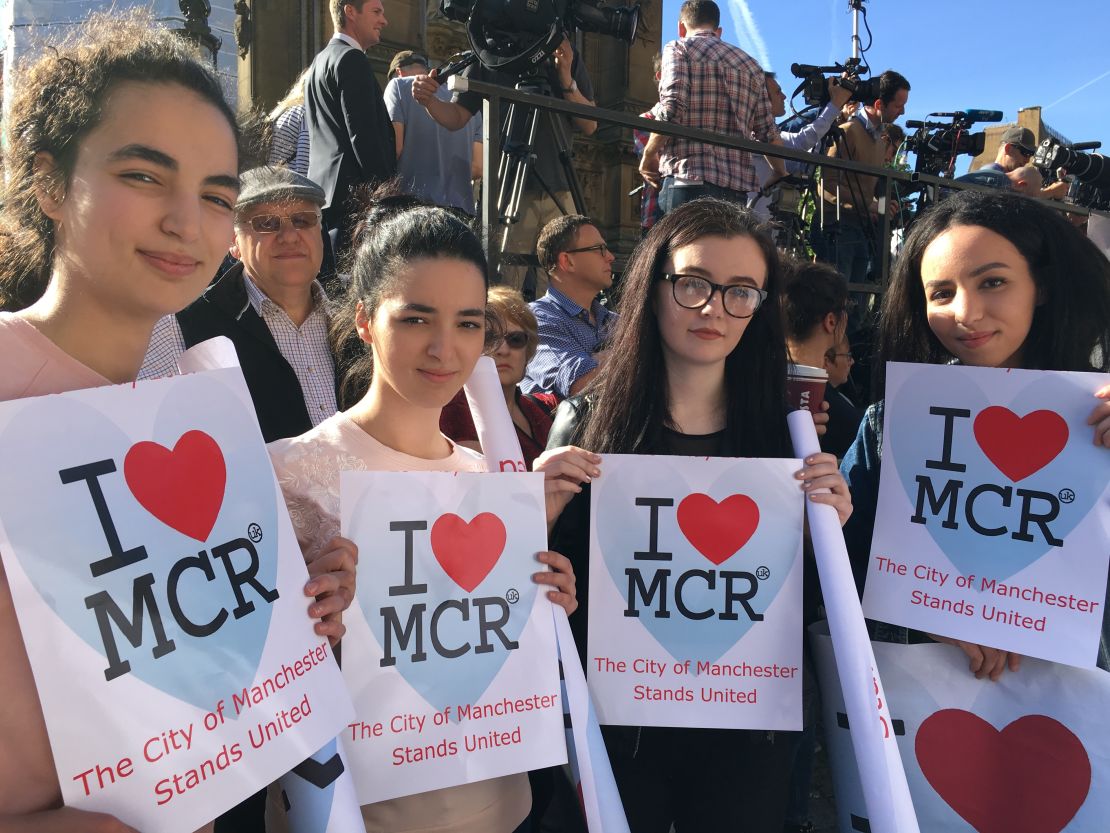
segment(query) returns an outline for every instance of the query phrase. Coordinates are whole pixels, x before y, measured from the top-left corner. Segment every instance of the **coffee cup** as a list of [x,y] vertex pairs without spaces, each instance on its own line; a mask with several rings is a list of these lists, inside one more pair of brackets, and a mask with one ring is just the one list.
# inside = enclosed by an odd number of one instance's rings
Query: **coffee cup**
[[787,385],[787,397],[789,410],[806,410],[820,412],[829,373],[823,368],[796,364],[792,364],[788,366]]

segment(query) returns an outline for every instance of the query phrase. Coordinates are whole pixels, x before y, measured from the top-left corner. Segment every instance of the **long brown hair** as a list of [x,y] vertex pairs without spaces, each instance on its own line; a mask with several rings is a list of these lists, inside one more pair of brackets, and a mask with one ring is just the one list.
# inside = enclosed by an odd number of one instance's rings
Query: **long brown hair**
[[715,199],[700,199],[685,204],[662,217],[632,254],[621,284],[619,318],[609,351],[609,358],[588,390],[591,403],[580,445],[597,453],[631,453],[660,451],[664,428],[671,425],[669,390],[658,319],[653,301],[654,289],[662,275],[665,262],[680,248],[706,237],[749,237],[758,245],[767,266],[766,300],[751,320],[735,350],[726,358],[726,454],[741,456],[781,456],[791,453],[787,438],[785,384],[787,358],[779,308],[780,282],[779,256],[770,237],[754,215],[735,204]]

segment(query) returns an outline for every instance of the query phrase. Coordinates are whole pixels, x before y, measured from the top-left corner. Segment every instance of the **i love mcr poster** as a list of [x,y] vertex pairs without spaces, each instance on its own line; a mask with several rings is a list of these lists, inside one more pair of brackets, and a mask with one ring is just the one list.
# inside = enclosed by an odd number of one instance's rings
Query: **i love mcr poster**
[[358,713],[342,737],[362,804],[558,765],[567,760],[552,603],[531,575],[545,569],[535,556],[548,545],[542,473],[381,472],[349,471],[341,473],[342,529],[361,549],[357,598],[345,617],[347,633],[343,643],[343,673]]
[[803,492],[793,474],[801,468],[800,460],[605,455],[601,476],[591,484],[589,633],[587,659],[589,681],[601,724],[801,730],[802,654],[802,562]]
[[139,830],[193,831],[289,770],[334,738],[351,717],[351,705],[327,639],[315,635],[303,589],[309,577],[281,497],[241,372],[236,368],[1,403],[0,417],[0,554],[41,702],[64,802],[76,808],[112,813]]
[[863,605],[867,617],[931,633],[1075,666],[1094,667],[1105,613],[1110,537],[1110,450],[1094,445],[1088,418],[1100,400],[1093,394],[1110,382],[1106,374],[1035,371],[890,363],[888,367],[880,490]]

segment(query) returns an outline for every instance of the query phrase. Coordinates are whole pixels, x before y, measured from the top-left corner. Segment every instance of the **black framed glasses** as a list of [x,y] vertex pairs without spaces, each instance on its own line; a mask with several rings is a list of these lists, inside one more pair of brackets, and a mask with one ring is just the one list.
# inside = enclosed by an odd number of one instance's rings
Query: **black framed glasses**
[[685,309],[699,310],[710,303],[714,294],[719,291],[722,295],[724,311],[732,317],[744,319],[750,317],[757,311],[768,296],[768,291],[745,285],[722,285],[714,283],[700,276],[681,274],[663,274],[662,279],[671,283],[674,301]]
[[854,362],[854,354],[850,352],[836,352],[834,348],[833,348],[825,352],[825,359],[830,362],[835,362],[842,358]]
[[611,250],[605,243],[601,243],[590,246],[566,250],[566,253],[580,253],[596,251],[603,255],[608,254]]
[[301,231],[316,228],[320,223],[320,215],[313,211],[302,211],[285,216],[274,214],[262,214],[251,217],[246,222],[256,233],[265,234],[271,234],[279,232],[284,223],[288,221],[294,230]]

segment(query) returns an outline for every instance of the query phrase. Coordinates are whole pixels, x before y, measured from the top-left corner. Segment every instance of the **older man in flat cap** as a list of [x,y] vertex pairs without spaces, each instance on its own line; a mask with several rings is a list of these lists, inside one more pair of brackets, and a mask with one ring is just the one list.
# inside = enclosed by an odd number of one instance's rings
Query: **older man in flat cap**
[[266,442],[300,435],[337,411],[334,360],[327,338],[326,294],[317,279],[322,263],[321,209],[327,199],[322,188],[289,168],[267,166],[244,172],[235,212],[235,240],[230,252],[239,262],[213,283],[199,299],[180,313],[161,319],[155,328],[139,379],[175,375],[179,356],[189,347],[216,336],[227,336],[235,346]]

